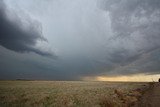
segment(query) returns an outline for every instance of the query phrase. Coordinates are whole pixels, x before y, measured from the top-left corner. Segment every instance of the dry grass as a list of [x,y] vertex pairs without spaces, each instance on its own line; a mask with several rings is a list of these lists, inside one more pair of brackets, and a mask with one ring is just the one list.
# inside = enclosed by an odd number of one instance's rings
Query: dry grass
[[148,86],[147,83],[126,83],[104,82],[92,82],[72,81],[0,81],[0,107],[92,107],[117,107],[126,106],[131,103],[136,102],[137,98],[141,96],[141,93],[132,90],[141,89],[145,86],[145,87]]

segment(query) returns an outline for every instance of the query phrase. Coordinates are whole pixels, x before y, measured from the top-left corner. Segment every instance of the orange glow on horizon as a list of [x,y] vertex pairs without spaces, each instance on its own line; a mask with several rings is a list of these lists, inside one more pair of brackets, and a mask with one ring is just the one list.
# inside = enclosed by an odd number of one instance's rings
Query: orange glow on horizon
[[117,81],[132,82],[153,82],[153,81],[157,82],[160,77],[160,74],[149,75],[143,74],[135,74],[137,75],[122,76],[118,76],[112,77],[102,76],[88,77],[83,78],[83,80],[90,81]]

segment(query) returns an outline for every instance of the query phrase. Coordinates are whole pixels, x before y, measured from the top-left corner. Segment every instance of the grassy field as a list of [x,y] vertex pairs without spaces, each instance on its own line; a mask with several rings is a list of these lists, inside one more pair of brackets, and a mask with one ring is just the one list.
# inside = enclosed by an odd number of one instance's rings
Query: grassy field
[[141,97],[143,91],[149,87],[149,83],[138,83],[108,82],[93,82],[73,81],[0,81],[0,107],[124,107],[132,105],[133,103],[137,101],[139,97]]

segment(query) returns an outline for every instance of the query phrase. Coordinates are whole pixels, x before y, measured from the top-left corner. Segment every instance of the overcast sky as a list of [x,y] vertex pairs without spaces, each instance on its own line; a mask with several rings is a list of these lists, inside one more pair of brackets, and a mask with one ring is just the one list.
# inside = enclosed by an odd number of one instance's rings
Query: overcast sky
[[149,75],[156,74],[160,74],[160,0],[1,0],[0,3],[0,79],[19,79],[17,78],[29,79],[64,80],[79,80],[84,77],[93,76],[119,76],[137,74],[141,74],[141,73]]

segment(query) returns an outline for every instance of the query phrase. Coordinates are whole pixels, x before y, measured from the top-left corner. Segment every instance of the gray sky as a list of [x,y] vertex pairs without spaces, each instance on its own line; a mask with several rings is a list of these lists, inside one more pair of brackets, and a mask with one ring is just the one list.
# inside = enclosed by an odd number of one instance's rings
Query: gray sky
[[148,74],[160,74],[160,30],[160,0],[15,0],[1,0],[0,3],[0,79],[14,79],[18,78],[35,79],[62,80],[78,80],[84,77],[101,75],[112,76],[127,75],[143,73]]

